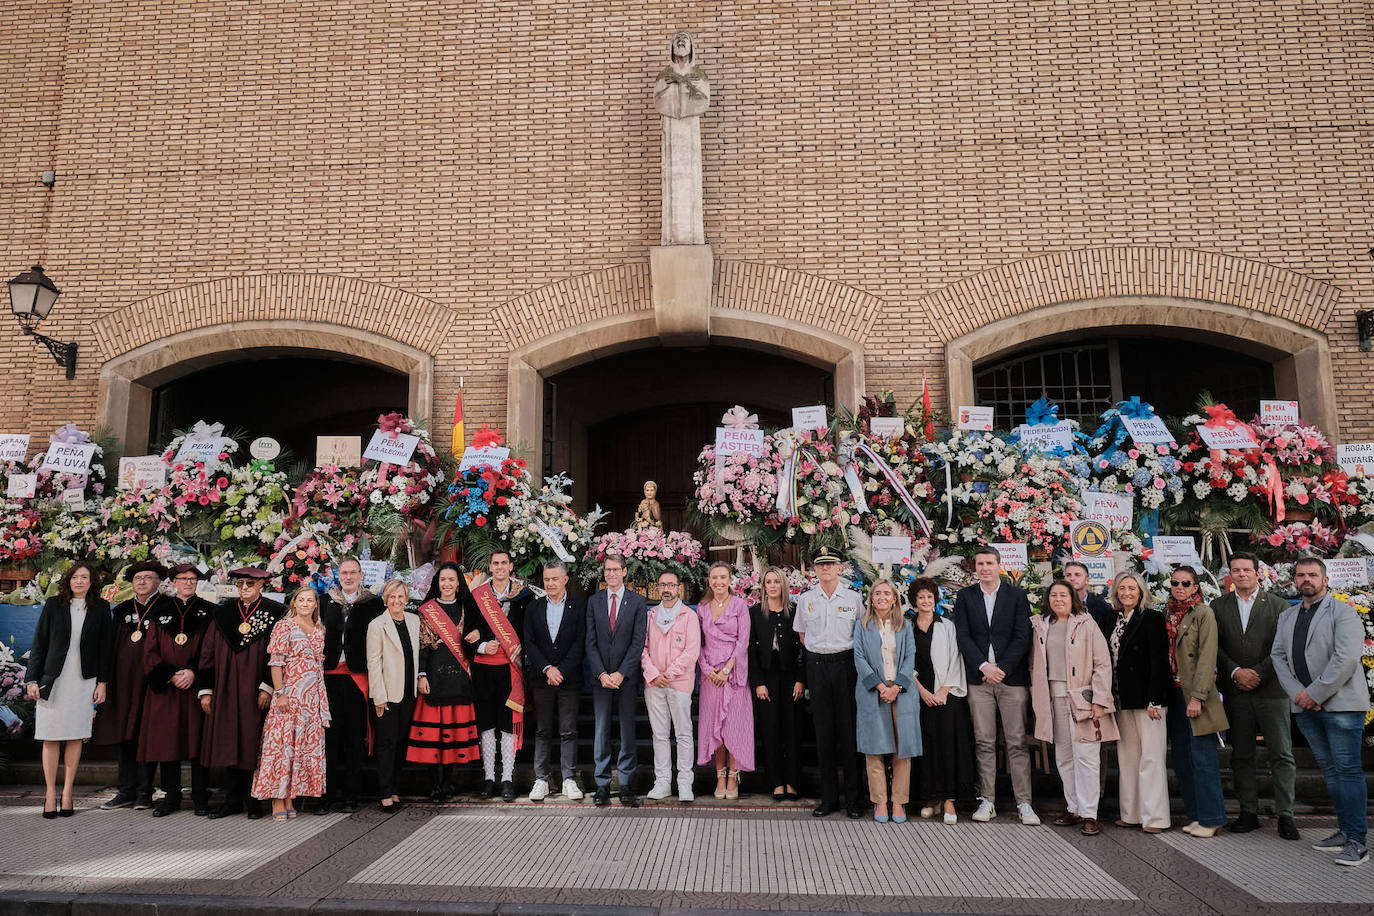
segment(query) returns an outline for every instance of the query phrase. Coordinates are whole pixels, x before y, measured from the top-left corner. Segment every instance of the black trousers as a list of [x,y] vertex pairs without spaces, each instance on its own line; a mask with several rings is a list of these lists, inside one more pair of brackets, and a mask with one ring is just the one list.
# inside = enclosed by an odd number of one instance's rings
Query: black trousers
[[389,703],[384,714],[377,717],[375,704],[369,705],[373,715],[374,755],[378,776],[379,798],[385,799],[397,794],[397,780],[400,772],[405,763],[409,731],[416,701],[413,696],[396,703]]
[[146,799],[151,797],[153,790],[153,765],[144,763],[137,760],[138,743],[137,739],[122,741],[119,746],[117,770],[117,789],[120,794],[131,795]]
[[232,806],[243,806],[246,810],[256,806],[257,802],[251,795],[251,788],[254,775],[254,771],[235,768],[224,768],[222,784],[225,804]]
[[[181,800],[183,795],[182,772],[182,761],[166,761],[159,763],[148,763],[150,777],[157,768],[161,767],[161,786],[167,798],[177,802]],[[199,760],[191,760],[190,764],[191,770],[191,798],[197,806],[205,804],[209,797],[208,776],[206,768],[200,765]]]
[[821,786],[820,800],[824,804],[837,804],[840,800],[840,786],[836,768],[844,769],[844,799],[850,807],[864,804],[859,774],[863,766],[857,754],[855,715],[855,686],[858,679],[851,650],[827,655],[806,652],[807,677],[815,726]]
[[555,733],[559,739],[561,772],[564,779],[575,778],[577,747],[577,716],[580,697],[579,686],[567,687],[553,687],[546,685],[532,687],[536,724],[536,730],[533,757],[534,772],[537,779],[549,779],[550,773],[551,754]]
[[331,725],[326,731],[326,796],[338,803],[356,802],[359,793],[360,773],[367,751],[367,726],[370,702],[349,675],[330,674],[325,677],[326,693],[331,714]]
[[757,736],[761,745],[765,785],[769,787],[788,786],[798,787],[800,766],[798,739],[798,705],[793,699],[793,680],[783,683],[780,673],[776,670],[765,673],[763,686],[767,688],[770,699],[766,701],[755,699],[755,717]]

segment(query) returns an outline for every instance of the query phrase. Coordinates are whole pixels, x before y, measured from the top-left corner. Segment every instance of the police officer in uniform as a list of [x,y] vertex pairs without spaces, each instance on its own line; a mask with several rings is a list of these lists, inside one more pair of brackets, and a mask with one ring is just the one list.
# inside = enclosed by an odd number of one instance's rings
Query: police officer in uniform
[[858,593],[839,584],[841,557],[836,549],[822,546],[811,560],[820,583],[798,597],[793,626],[804,646],[804,669],[814,720],[821,781],[821,798],[812,815],[820,818],[840,809],[840,793],[837,766],[844,769],[844,799],[850,819],[861,818],[864,805],[859,776],[861,765],[856,748],[855,691],[857,676],[852,650],[854,625],[861,613],[862,599]]

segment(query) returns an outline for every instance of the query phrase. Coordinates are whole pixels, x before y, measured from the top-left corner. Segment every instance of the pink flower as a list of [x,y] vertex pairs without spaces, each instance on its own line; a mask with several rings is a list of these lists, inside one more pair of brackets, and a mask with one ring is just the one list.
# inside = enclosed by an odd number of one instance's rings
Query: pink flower
[[209,505],[210,501],[208,496],[203,495],[198,498],[199,505]]
[[1139,456],[1139,451],[1136,449],[1130,449],[1128,452],[1128,457],[1132,459],[1137,459]]

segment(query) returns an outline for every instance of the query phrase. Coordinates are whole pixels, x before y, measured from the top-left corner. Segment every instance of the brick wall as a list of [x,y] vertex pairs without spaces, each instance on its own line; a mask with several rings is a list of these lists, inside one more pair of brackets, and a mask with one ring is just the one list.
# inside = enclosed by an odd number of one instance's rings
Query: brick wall
[[[0,336],[0,385],[31,396],[0,399],[0,428],[45,433],[63,421],[94,422],[99,364],[131,342],[206,323],[187,287],[277,273],[394,290],[393,302],[420,302],[420,330],[398,331],[395,314],[356,299],[322,304],[316,317],[422,343],[435,354],[436,415],[445,416],[461,375],[470,423],[505,422],[505,361],[514,339],[643,306],[648,247],[658,242],[659,130],[650,90],[675,28],[691,28],[712,83],[712,106],[702,121],[706,231],[724,275],[751,284],[771,270],[776,281],[741,306],[801,318],[822,293],[853,306],[825,328],[864,335],[868,387],[915,398],[924,374],[943,392],[943,343],[953,335],[935,304],[958,299],[963,330],[1033,304],[980,296],[972,278],[1077,249],[1181,249],[1248,260],[1338,289],[1340,296],[1312,320],[1331,340],[1344,435],[1374,438],[1374,359],[1357,351],[1353,311],[1374,306],[1370,237],[1370,26],[1365,2],[1010,2],[658,3],[412,3],[0,0],[0,247],[10,276],[39,257],[65,292],[45,332],[83,345],[77,380],[71,382],[16,330]],[[1278,315],[1291,299],[1261,284],[1249,305]],[[59,172],[53,192],[37,183],[44,167]]]

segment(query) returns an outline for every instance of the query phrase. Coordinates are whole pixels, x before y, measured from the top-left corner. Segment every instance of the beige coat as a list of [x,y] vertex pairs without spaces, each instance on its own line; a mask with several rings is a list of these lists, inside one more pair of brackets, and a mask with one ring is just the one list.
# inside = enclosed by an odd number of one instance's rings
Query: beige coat
[[1181,619],[1176,635],[1174,651],[1178,677],[1185,702],[1192,697],[1203,701],[1199,716],[1190,720],[1194,736],[1213,734],[1229,728],[1229,723],[1215,681],[1218,647],[1218,634],[1215,616],[1209,605],[1202,603],[1190,609]]
[[[1112,688],[1112,667],[1109,648],[1100,628],[1090,615],[1085,613],[1070,617],[1065,625],[1069,628],[1066,643],[1067,664],[1066,668],[1070,707],[1075,712],[1074,737],[1075,742],[1095,743],[1119,740],[1119,732],[1115,721]],[[1048,672],[1047,651],[1048,617],[1036,615],[1031,620],[1033,635],[1030,658],[1032,708],[1035,716],[1035,738],[1053,743],[1053,704]],[[1099,705],[1107,710],[1095,723],[1090,715],[1091,705]],[[1091,700],[1084,693],[1085,689],[1091,691]]]
[[[370,699],[375,706],[404,700],[406,667],[402,644],[395,625],[389,613],[384,612],[370,622],[367,630],[366,651]],[[417,614],[407,612],[405,618],[412,657],[412,674],[419,673],[420,621]],[[416,686],[411,684],[411,694],[415,696]]]

